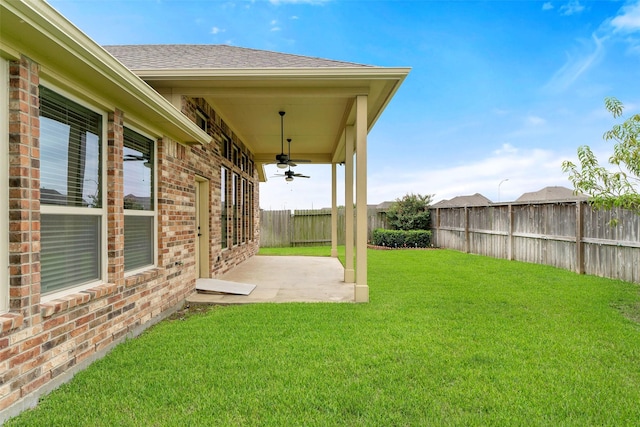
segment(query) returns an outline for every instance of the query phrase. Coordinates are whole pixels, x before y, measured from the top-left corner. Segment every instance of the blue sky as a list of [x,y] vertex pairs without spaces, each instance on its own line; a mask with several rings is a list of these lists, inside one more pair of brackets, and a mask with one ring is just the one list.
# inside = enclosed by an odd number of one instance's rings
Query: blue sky
[[[601,137],[616,121],[606,112],[603,101],[606,96],[617,96],[625,105],[625,117],[640,111],[640,1],[458,1],[270,0],[241,1],[129,0],[53,0],[49,3],[99,44],[217,43],[382,66],[413,68],[410,74],[368,137],[368,203],[373,204],[396,199],[408,193],[434,194],[434,201],[479,192],[494,201],[508,201],[550,185],[572,186],[560,169],[563,159],[575,160],[577,146],[588,144],[604,162],[613,149]],[[313,177],[288,183],[275,178],[260,186],[262,209],[304,209],[330,206],[329,165],[300,165],[297,170]],[[338,204],[345,203],[340,190]],[[267,175],[277,172],[274,165]]]

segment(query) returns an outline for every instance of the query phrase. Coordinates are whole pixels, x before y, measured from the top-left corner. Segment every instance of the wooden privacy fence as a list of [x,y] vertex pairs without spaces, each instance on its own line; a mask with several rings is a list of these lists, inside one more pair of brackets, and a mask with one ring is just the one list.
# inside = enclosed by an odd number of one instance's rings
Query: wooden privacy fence
[[[270,211],[262,210],[260,220],[260,247],[278,247],[320,245],[331,245],[331,209],[320,209],[318,210],[296,210],[292,212],[288,210]],[[386,214],[384,210],[369,207],[367,214],[368,224],[368,241],[374,229],[386,227]],[[339,208],[337,217],[338,227],[338,244],[344,245],[345,241],[345,208]]]
[[[544,264],[583,273],[640,283],[640,216],[625,210],[604,211],[594,210],[584,201],[517,204],[513,203],[476,207],[452,207],[431,209],[433,240],[435,246],[499,258]],[[620,219],[618,225],[613,227],[608,224],[613,217]]]

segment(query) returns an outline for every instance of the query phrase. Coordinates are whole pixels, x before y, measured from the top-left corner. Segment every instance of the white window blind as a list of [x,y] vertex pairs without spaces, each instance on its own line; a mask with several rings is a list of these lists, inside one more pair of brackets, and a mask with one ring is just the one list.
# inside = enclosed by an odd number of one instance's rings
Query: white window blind
[[41,214],[41,290],[43,294],[94,281],[100,278],[100,217],[96,216],[64,215],[56,214]]
[[[102,225],[102,205],[101,182],[101,152],[102,116],[46,88],[40,86],[40,97],[41,206],[41,290],[44,294],[84,284],[100,279],[102,250],[101,231]],[[53,205],[57,208],[47,208]]]
[[155,226],[154,199],[155,195],[154,184],[154,145],[152,140],[128,128],[124,128],[124,155],[123,159],[124,165],[124,207],[125,211],[124,244],[125,271],[130,271],[154,264]]

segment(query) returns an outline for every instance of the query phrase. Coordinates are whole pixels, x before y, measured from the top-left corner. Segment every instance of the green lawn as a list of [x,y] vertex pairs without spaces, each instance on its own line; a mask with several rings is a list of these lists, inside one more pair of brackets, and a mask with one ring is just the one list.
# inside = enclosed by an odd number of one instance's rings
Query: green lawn
[[[638,285],[575,274],[550,267],[499,260],[444,250],[414,251],[368,251],[370,304],[266,304],[224,307],[161,322],[136,339],[128,341],[43,400],[38,408],[9,421],[6,426],[155,426],[246,425],[479,426],[495,425],[504,426],[615,426],[638,425],[640,418],[640,326],[637,321],[640,298]],[[329,254],[329,248],[315,249],[315,254]]]

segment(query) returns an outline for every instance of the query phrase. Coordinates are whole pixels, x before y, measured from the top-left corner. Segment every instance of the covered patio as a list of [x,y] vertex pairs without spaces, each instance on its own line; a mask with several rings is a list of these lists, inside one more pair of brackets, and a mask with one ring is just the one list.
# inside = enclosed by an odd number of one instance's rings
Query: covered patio
[[243,295],[224,293],[207,293],[195,292],[187,298],[187,304],[199,304],[228,305],[258,303],[307,302],[354,302],[353,284],[344,282],[344,268],[338,259],[333,257],[287,256],[254,256],[239,266],[218,278],[233,283],[255,285],[248,295]]
[[[223,45],[132,45],[104,47],[179,109],[183,108],[183,99],[187,97],[205,99],[243,141],[253,154],[257,173],[261,182],[267,182],[264,165],[279,163],[285,153],[292,159],[303,159],[311,163],[332,165],[332,256],[337,257],[337,206],[344,204],[346,211],[346,262],[342,274],[342,281],[351,285],[352,298],[357,302],[369,301],[367,278],[367,135],[374,125],[408,74],[411,69],[381,67]],[[337,176],[336,167],[339,163],[345,165],[345,201],[337,201]],[[289,154],[287,139],[293,140]],[[252,264],[244,263],[241,270]]]

